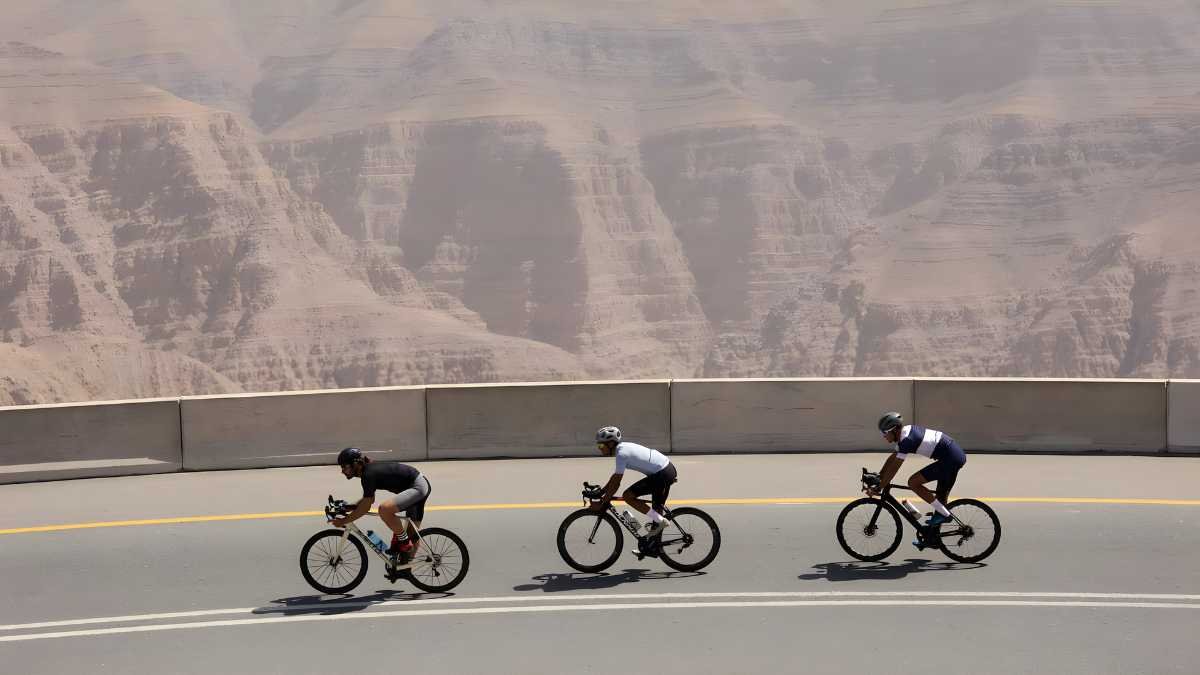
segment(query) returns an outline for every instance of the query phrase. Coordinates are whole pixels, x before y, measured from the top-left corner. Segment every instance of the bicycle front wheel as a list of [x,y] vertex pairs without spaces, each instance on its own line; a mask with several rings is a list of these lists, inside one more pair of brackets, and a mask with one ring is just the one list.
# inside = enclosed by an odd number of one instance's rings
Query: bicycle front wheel
[[842,511],[837,519],[836,532],[839,543],[848,554],[859,560],[871,562],[880,560],[892,554],[900,544],[902,529],[899,514],[888,504],[876,498],[861,498],[850,503]]
[[623,540],[623,535],[616,521],[610,514],[594,512],[587,509],[580,509],[568,515],[559,527],[557,535],[557,546],[561,556],[568,565],[577,571],[590,573],[602,571],[612,565],[619,557]]
[[434,527],[421,529],[419,542],[407,574],[408,579],[417,587],[427,592],[444,592],[456,587],[466,577],[470,560],[467,548],[459,536],[449,530]]
[[327,529],[313,535],[303,546],[300,555],[300,566],[303,577],[314,589],[326,594],[342,594],[348,592],[360,584],[365,577],[368,567],[368,561],[363,544],[356,537],[349,535],[343,536],[343,529]]
[[706,513],[698,509],[690,507],[682,507],[672,511],[669,518],[670,524],[661,532],[661,543],[660,556],[664,563],[676,570],[688,572],[700,570],[710,564],[715,558],[720,548],[721,538],[719,529],[714,519]]
[[998,518],[992,509],[983,502],[973,499],[961,499],[950,502],[947,506],[955,519],[942,524],[939,529],[940,547],[944,554],[955,561],[971,563],[980,561],[992,554],[997,547],[1001,536],[1001,527]]

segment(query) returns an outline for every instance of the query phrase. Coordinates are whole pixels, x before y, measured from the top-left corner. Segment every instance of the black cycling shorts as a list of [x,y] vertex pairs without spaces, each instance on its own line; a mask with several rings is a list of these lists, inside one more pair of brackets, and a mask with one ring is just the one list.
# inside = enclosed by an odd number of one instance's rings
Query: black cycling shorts
[[654,474],[646,476],[632,484],[626,491],[637,497],[650,494],[652,505],[657,512],[662,513],[669,494],[671,485],[677,481],[677,473],[673,462]]
[[964,451],[953,441],[944,442],[944,447],[940,444],[934,455],[935,461],[925,467],[919,472],[925,482],[937,481],[935,493],[938,499],[944,505],[956,481],[959,470],[966,464],[966,457]]

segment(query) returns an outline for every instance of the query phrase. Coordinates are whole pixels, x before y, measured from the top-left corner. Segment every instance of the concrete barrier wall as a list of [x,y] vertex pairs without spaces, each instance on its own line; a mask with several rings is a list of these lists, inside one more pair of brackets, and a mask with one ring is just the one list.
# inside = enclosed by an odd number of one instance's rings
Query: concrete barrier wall
[[428,386],[198,397],[0,408],[0,483],[195,470],[332,464],[338,448],[357,444],[376,458],[412,461],[454,458],[592,456],[594,429],[607,423],[621,426],[629,439],[664,451],[688,453],[882,450],[873,422],[882,411],[893,409],[920,423],[947,431],[970,451],[1200,453],[1200,380],[904,379],[834,379],[677,380]]
[[876,428],[876,421],[885,411],[896,410],[911,420],[913,404],[912,380],[897,378],[865,379],[816,379],[674,380],[671,385],[671,423],[672,445],[675,452],[698,453],[820,452],[888,449]]
[[669,381],[661,381],[441,386],[427,387],[429,458],[597,456],[594,439],[595,429],[605,425],[618,425],[629,440],[666,452],[670,451],[670,406]]
[[9,483],[58,479],[172,472],[181,469],[181,448],[178,401],[174,399],[147,400],[0,408],[0,483]]
[[967,452],[980,451],[1075,452],[1084,451],[1106,451],[1144,453],[1157,453],[1166,451],[1166,380],[1149,380],[947,379],[917,379],[915,385],[915,418],[920,424],[943,430],[959,441]]
[[193,397],[182,398],[183,466],[187,470],[224,469],[333,464],[341,447],[358,446],[375,459],[423,460],[427,458],[425,418],[425,393],[423,387],[394,387],[269,394]]
[[1170,380],[1168,384],[1168,451],[1173,452],[1195,453],[1200,452],[1200,380]]

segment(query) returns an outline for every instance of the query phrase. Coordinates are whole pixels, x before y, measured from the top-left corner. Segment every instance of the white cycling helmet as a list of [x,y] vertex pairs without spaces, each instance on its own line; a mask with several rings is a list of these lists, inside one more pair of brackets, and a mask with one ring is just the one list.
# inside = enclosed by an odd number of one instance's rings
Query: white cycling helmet
[[621,443],[622,435],[620,429],[614,426],[606,426],[599,429],[596,433],[596,443],[602,443],[610,441]]

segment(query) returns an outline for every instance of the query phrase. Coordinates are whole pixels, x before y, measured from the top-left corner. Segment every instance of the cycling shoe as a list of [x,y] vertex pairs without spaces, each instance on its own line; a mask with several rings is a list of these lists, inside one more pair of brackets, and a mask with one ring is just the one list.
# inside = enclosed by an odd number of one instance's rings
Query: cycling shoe
[[930,528],[936,528],[945,523],[952,521],[952,518],[935,512],[926,522],[926,526]]

